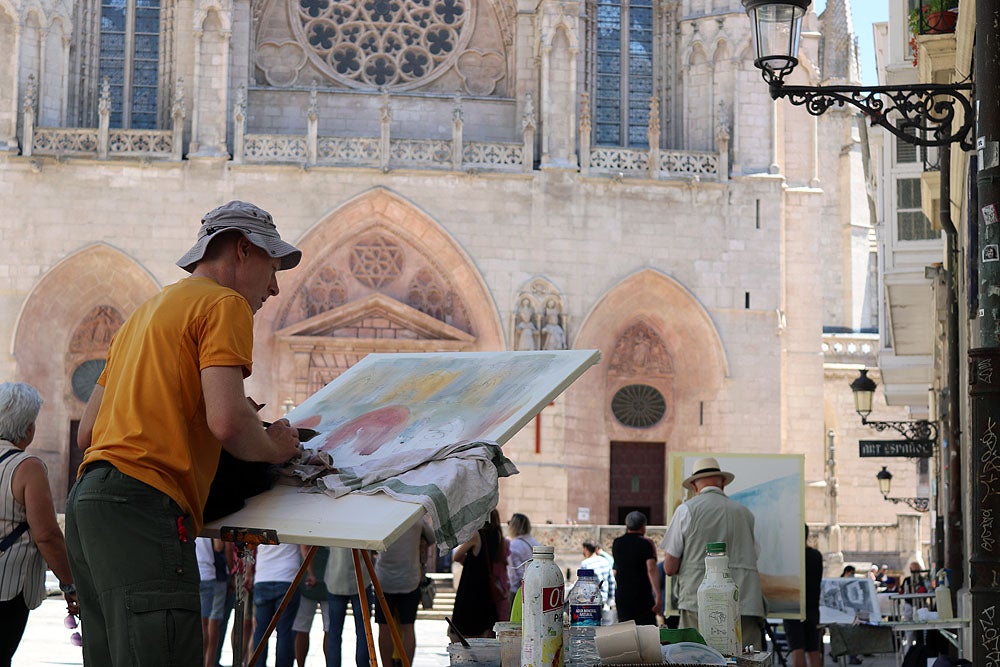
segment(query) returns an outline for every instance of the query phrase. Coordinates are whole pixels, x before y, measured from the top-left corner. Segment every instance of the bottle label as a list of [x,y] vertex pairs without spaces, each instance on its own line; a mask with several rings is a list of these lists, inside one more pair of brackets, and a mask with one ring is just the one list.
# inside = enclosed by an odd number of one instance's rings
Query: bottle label
[[547,613],[561,609],[563,605],[564,586],[556,587],[542,587],[542,612]]
[[597,626],[601,625],[602,609],[601,605],[590,605],[582,604],[580,605],[570,604],[570,621],[572,626]]

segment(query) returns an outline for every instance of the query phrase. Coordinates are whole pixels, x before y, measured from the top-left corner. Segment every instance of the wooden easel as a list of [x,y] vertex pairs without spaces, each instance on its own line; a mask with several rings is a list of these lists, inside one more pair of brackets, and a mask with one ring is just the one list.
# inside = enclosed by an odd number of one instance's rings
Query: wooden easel
[[[252,550],[261,544],[278,545],[277,530],[241,528],[224,526],[220,529],[221,539],[234,543],[236,555],[243,565],[237,573],[234,631],[236,636],[232,663],[238,667],[243,665],[244,625],[248,613],[247,594],[245,587],[245,574],[252,561]],[[409,659],[404,649],[398,626],[385,597],[368,550],[352,548],[352,552],[359,597],[364,595],[365,588],[361,566],[362,558],[370,577],[379,603],[387,620],[396,652],[400,655],[403,667],[410,667]],[[282,599],[261,640],[252,653],[248,665],[255,665],[261,654],[265,651],[269,638],[298,588],[319,547],[311,545],[288,590]],[[378,667],[377,657],[371,621],[365,604],[363,619],[371,667]],[[356,608],[353,613],[363,613]]]

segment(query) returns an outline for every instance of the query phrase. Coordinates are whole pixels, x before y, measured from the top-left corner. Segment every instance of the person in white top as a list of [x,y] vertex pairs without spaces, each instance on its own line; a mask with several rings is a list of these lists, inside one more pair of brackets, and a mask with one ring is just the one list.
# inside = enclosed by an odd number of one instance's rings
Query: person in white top
[[510,592],[510,602],[514,598],[523,578],[525,565],[532,557],[532,547],[541,545],[539,541],[531,535],[531,522],[526,515],[519,513],[514,513],[508,523],[509,549],[507,569]]
[[[295,544],[278,544],[257,546],[253,593],[254,611],[254,647],[260,644],[266,629],[295,577],[302,562],[300,547]],[[295,634],[293,625],[299,606],[300,594],[296,591],[278,621],[276,628],[276,667],[293,667],[294,657]],[[266,650],[256,662],[256,667],[266,667]]]
[[[421,537],[432,545],[435,541],[433,532],[426,520],[420,520],[405,532],[383,552],[378,555],[375,567],[377,577],[393,616],[397,621],[404,649],[411,664],[415,653],[415,621],[420,598],[419,585],[422,575],[421,568],[420,547]],[[378,639],[379,651],[383,666],[389,667],[394,664],[394,647],[387,617],[380,605],[375,605],[375,618],[379,628]]]
[[0,620],[0,665],[9,665],[22,637],[30,609],[36,609],[45,598],[45,572],[47,563],[58,578],[68,606],[69,614],[80,615],[73,576],[70,571],[64,537],[56,520],[46,467],[40,459],[24,452],[33,440],[36,430],[36,421],[43,401],[37,390],[26,383],[0,383]]

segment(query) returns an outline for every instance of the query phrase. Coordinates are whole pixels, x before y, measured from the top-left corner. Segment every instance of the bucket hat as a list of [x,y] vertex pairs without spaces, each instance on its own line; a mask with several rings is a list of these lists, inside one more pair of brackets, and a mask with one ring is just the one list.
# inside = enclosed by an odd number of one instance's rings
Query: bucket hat
[[248,202],[233,200],[208,212],[202,219],[196,243],[175,263],[189,273],[193,272],[195,266],[203,257],[211,241],[221,232],[233,230],[239,231],[252,243],[266,252],[270,256],[281,260],[279,271],[294,268],[301,259],[301,251],[280,238],[270,213]]
[[687,489],[693,491],[694,489],[692,482],[698,479],[713,476],[722,476],[724,480],[723,486],[727,485],[734,480],[735,475],[729,472],[722,471],[717,460],[712,457],[704,457],[696,460],[693,467],[693,473],[682,482],[682,486]]

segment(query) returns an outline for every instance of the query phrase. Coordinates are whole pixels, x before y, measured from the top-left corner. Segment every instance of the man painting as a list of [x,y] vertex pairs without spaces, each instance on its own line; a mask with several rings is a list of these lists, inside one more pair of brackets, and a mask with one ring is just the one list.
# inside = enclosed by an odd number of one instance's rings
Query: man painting
[[252,373],[253,317],[265,300],[278,294],[277,271],[297,266],[302,252],[281,240],[270,214],[252,204],[235,200],[206,213],[195,244],[177,263],[192,276],[169,286],[137,308],[112,339],[105,368],[86,407],[79,426],[78,445],[86,452],[67,504],[67,539],[70,561],[87,627],[83,640],[84,662],[97,665],[201,664],[203,657],[195,538],[202,528],[204,507],[222,449],[243,460],[283,464],[299,452],[297,433],[283,418],[265,429],[244,393],[244,378]]

